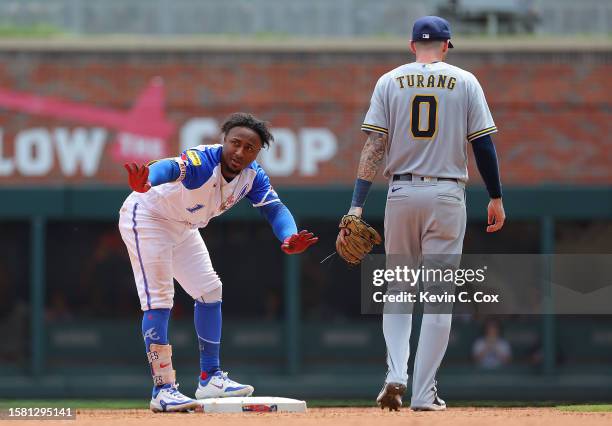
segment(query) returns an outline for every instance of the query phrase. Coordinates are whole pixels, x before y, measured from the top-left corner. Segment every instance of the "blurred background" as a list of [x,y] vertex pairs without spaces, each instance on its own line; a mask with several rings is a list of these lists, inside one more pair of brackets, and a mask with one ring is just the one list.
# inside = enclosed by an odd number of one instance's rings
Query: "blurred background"
[[[321,265],[320,261],[333,251],[338,219],[349,207],[358,158],[366,136],[359,131],[376,80],[381,74],[412,59],[407,49],[413,20],[425,14],[439,14],[452,22],[455,48],[446,61],[473,72],[481,82],[500,133],[494,135],[500,162],[508,222],[500,234],[485,234],[487,197],[471,156],[465,253],[612,253],[612,3],[606,0],[401,1],[397,0],[116,0],[0,0],[0,331],[0,397],[146,397],[151,385],[140,329],[141,314],[128,256],[117,229],[118,211],[128,192],[122,164],[126,160],[143,161],[175,155],[187,147],[218,141],[220,124],[230,112],[247,111],[271,122],[276,141],[259,159],[301,226],[320,235],[319,243],[302,256],[284,257],[268,225],[245,201],[201,231],[224,285],[222,365],[236,380],[252,383],[261,394],[314,398],[374,398],[385,375],[385,350],[380,317],[360,315],[359,269],[350,269],[336,259]],[[448,350],[438,378],[442,396],[452,399],[610,399],[612,392],[612,318],[604,316],[464,316],[455,318]],[[178,285],[169,331],[180,382],[186,394],[195,388],[198,371],[197,341],[192,323],[192,301]],[[386,182],[379,178],[366,206],[365,218],[382,231]]]

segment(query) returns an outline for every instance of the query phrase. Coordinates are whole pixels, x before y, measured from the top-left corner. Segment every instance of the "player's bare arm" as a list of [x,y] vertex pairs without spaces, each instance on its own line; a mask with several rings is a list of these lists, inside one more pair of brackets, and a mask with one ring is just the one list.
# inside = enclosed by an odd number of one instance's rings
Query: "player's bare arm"
[[[386,134],[375,132],[368,132],[368,136],[363,148],[358,166],[357,177],[351,206],[347,214],[361,217],[363,206],[371,185],[383,161],[385,153],[388,138]],[[344,237],[350,232],[348,228],[341,228],[337,238],[342,244],[346,243]]]
[[[383,161],[388,137],[384,134],[375,132],[369,132],[368,136],[363,148],[358,166],[357,179],[371,183],[374,179]],[[361,217],[363,204],[358,201],[357,202],[353,202],[348,214],[353,214]],[[364,195],[367,195],[368,187]],[[365,203],[365,196],[363,201]]]
[[361,154],[358,170],[357,178],[372,182],[374,179],[383,161],[387,140],[388,138],[386,134],[370,132],[367,139]]

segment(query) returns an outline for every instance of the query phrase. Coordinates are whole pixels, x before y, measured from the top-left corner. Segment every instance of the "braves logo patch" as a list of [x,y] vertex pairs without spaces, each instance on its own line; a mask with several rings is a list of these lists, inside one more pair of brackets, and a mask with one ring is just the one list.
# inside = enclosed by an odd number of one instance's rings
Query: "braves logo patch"
[[193,166],[201,166],[201,160],[197,152],[193,150],[188,150],[186,153],[190,161]]

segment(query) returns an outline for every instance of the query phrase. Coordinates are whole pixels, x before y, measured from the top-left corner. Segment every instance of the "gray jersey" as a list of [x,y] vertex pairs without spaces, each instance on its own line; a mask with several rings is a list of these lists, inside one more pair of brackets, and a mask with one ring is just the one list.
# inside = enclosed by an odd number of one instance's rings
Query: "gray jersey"
[[362,130],[388,134],[387,159],[384,174],[388,179],[395,174],[411,173],[423,176],[454,178],[464,181],[468,179],[467,164],[467,142],[497,131],[480,84],[473,74],[443,62],[424,64],[415,62],[403,65],[383,75],[376,84]]

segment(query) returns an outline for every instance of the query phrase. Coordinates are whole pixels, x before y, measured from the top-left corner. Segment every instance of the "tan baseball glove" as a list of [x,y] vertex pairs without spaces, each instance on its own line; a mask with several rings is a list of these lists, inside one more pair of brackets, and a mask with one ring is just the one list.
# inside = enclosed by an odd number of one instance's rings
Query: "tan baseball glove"
[[373,246],[381,243],[382,239],[379,233],[371,226],[359,217],[355,215],[344,215],[341,220],[339,226],[343,239],[339,236],[336,242],[336,250],[341,257],[348,263],[352,265],[358,265],[363,259],[373,248]]

